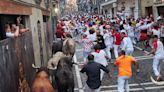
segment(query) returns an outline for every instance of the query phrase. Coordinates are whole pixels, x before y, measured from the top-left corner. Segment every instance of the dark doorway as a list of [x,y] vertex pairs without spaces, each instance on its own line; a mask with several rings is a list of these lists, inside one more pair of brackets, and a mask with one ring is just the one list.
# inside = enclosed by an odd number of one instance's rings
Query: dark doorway
[[156,8],[158,9],[158,15],[160,15],[161,17],[161,14],[164,18],[164,6],[160,6]]
[[146,12],[146,16],[149,16],[154,13],[153,12],[152,6],[148,7],[145,7]]
[[112,8],[112,19],[114,16],[114,8]]
[[131,8],[131,16],[135,17],[134,16],[134,11],[135,7],[131,7],[130,10]]

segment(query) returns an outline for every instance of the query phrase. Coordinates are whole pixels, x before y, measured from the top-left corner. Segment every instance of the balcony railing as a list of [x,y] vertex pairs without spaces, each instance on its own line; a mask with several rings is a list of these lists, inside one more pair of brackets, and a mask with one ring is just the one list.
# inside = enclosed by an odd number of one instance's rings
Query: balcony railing
[[154,0],[154,4],[160,4],[164,3],[164,0]]

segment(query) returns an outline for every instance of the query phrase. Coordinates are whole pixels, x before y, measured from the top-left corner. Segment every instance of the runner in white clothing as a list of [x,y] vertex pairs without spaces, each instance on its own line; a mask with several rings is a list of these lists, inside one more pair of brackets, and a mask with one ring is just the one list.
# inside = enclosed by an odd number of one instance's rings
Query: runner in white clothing
[[159,39],[160,37],[160,32],[161,34],[160,29],[157,25],[156,23],[153,27],[152,31],[153,35],[157,35],[158,37]]
[[88,37],[87,39],[87,35],[85,34],[83,34],[83,36],[81,40],[76,42],[80,43],[81,46],[82,44],[83,50],[84,63],[86,63],[87,58],[90,53],[91,53],[93,45],[93,43]]
[[130,21],[129,24],[125,29],[127,30],[127,34],[129,38],[130,36],[131,41],[135,44],[136,44],[135,40],[134,29],[132,26],[132,23]]
[[[101,48],[99,44],[96,44],[94,47],[95,51],[90,54],[94,55],[94,61],[100,64],[101,64],[106,67],[108,65],[107,60],[107,56],[104,50],[100,50],[100,48]],[[104,73],[105,72],[101,70],[101,78],[100,76],[101,80],[102,80]]]
[[124,50],[126,53],[126,55],[132,55],[134,50],[133,44],[130,38],[127,36],[126,35],[123,31],[121,34],[123,39],[122,40],[122,44],[121,42],[122,46],[122,48],[121,46],[122,50]]
[[157,77],[157,79],[155,80],[160,81],[162,76],[161,77],[160,70],[161,70],[160,65],[160,61],[163,60],[164,60],[164,47],[161,41],[159,40],[157,35],[154,35],[153,40],[153,47],[152,51],[147,55],[154,54],[153,65],[153,70],[154,72]]
[[103,36],[105,43],[106,46],[105,51],[108,56],[109,59],[111,59],[111,52],[110,52],[113,47],[113,43],[114,39],[113,40],[112,33],[110,32],[106,32],[109,30],[105,30],[103,31],[104,35]]

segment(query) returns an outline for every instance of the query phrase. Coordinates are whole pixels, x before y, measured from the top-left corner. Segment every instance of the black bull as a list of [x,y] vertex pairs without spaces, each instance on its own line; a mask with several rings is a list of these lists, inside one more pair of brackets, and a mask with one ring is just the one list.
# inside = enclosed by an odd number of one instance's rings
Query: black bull
[[72,69],[72,63],[73,65],[71,58],[67,57],[62,58],[60,59],[58,64],[57,67],[55,75],[56,84],[58,92],[74,92],[74,79]]
[[65,55],[73,57],[73,56],[75,52],[75,43],[73,39],[69,38],[65,39],[63,42],[62,40],[60,41],[54,42],[52,48],[52,54],[54,54],[59,51],[63,52]]
[[[57,68],[55,72],[52,73],[54,74],[50,73],[53,75],[55,75],[55,81],[52,83],[56,85],[53,86],[56,86],[58,90],[58,92],[74,92],[74,79],[72,70],[72,66],[74,63],[72,62],[72,58],[75,52],[75,43],[73,39],[69,38],[65,39],[67,40],[55,42],[53,45],[52,52],[52,54],[54,54],[59,51],[61,51],[67,56],[65,57],[60,59],[58,63]],[[54,81],[54,76],[53,79]]]
[[52,51],[52,55],[59,51],[61,51],[62,53],[63,41],[61,40],[59,41],[53,42]]

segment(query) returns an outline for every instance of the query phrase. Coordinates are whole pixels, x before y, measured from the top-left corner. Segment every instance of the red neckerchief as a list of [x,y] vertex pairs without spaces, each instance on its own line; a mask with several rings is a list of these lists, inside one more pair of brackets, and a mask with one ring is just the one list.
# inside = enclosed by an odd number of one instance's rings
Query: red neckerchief
[[153,28],[158,31],[159,28]]
[[129,36],[124,36],[124,38],[127,37]]
[[101,51],[99,50],[95,50],[96,53],[99,53]]

